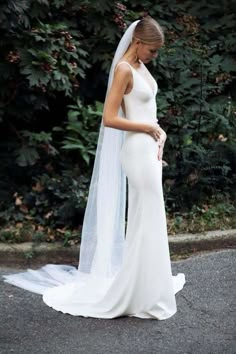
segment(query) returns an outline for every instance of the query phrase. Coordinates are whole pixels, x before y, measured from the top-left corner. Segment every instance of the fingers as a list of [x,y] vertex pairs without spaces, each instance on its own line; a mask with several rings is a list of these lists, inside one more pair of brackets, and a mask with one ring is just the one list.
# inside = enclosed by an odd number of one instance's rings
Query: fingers
[[163,153],[163,146],[159,146],[158,152],[157,156],[159,161],[163,160],[162,159]]
[[153,137],[155,140],[156,141],[160,140],[159,139],[159,137],[158,133],[155,133],[154,132]]
[[164,167],[168,166],[168,163],[164,160],[162,160],[162,166]]
[[161,134],[160,130],[159,130],[157,126],[157,128],[155,127],[151,135],[153,136],[153,137],[156,141],[160,138]]
[[158,141],[160,138],[165,141],[166,137],[166,134],[165,133],[159,125],[158,124],[156,125],[151,125],[149,129],[150,130],[146,132],[151,135],[155,140],[156,141]]

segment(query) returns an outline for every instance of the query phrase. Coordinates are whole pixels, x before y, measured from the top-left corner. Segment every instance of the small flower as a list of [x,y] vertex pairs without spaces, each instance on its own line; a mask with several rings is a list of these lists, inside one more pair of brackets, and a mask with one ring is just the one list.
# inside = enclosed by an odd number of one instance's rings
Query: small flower
[[70,63],[72,67],[73,68],[75,68],[73,69],[77,68],[77,63],[73,61],[74,62],[70,62]]
[[20,56],[18,52],[16,51],[10,51],[7,56],[6,59],[11,63],[16,63],[20,60]]
[[221,134],[218,136],[218,140],[222,142],[224,142],[228,140],[227,137],[224,137],[223,134]]
[[49,63],[46,62],[41,64],[41,69],[46,72],[48,73],[52,72],[53,68],[52,67]]
[[79,87],[80,86],[78,81],[74,82],[73,85],[74,89],[78,89]]
[[65,41],[64,45],[66,49],[70,52],[72,52],[76,51],[76,46],[70,42],[69,41]]
[[218,83],[222,82],[226,83],[230,82],[231,78],[231,75],[227,73],[222,73],[220,74],[216,77],[215,82]]
[[44,93],[47,92],[46,86],[42,84],[38,84],[36,87],[38,90]]
[[117,24],[120,29],[125,29],[127,26],[125,22],[123,20],[123,16],[120,14],[115,14],[113,17],[113,21]]
[[126,6],[118,2],[116,2],[116,5],[115,5],[117,9],[119,9],[121,11],[126,11]]
[[62,31],[60,32],[62,36],[63,35],[67,40],[69,40],[73,38],[69,32],[67,31]]

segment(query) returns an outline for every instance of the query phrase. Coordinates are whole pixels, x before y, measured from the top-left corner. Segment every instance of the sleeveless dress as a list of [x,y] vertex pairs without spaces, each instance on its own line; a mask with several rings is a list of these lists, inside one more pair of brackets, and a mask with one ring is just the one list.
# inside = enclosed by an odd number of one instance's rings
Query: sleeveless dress
[[[150,135],[138,132],[126,132],[124,142],[120,154],[120,158],[123,170],[128,178],[128,217],[123,262],[121,268],[113,278],[106,279],[91,276],[85,279],[74,267],[57,265],[47,265],[36,271],[32,270],[20,274],[5,276],[7,282],[34,292],[42,294],[45,303],[56,310],[73,315],[79,316],[111,319],[122,316],[129,316],[162,320],[166,319],[174,315],[177,310],[176,306],[175,293],[182,289],[185,282],[185,276],[181,273],[172,277],[167,233],[165,209],[163,197],[162,182],[162,162],[157,159],[158,143]],[[124,101],[126,118],[130,120],[141,121],[156,123],[156,102],[155,98],[158,88],[156,82],[143,64],[141,66],[143,75],[126,62],[119,62],[129,65],[133,79],[133,87],[130,93],[124,95]],[[32,277],[35,278],[36,287],[32,288]]]

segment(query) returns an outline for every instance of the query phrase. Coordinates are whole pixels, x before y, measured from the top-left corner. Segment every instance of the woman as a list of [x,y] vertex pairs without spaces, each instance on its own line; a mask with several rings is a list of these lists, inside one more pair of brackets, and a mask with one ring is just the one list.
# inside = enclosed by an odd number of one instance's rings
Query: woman
[[[113,318],[121,316],[133,316],[143,318],[152,318],[161,320],[171,317],[176,311],[175,293],[181,289],[186,281],[183,273],[172,277],[171,270],[162,187],[162,155],[166,135],[157,123],[155,97],[158,89],[157,83],[144,65],[157,56],[158,49],[163,45],[164,37],[162,30],[158,23],[151,18],[147,17],[130,25],[119,43],[110,71],[108,87],[98,145],[84,221],[80,254],[80,261],[78,270],[72,267],[59,265],[48,265],[36,271],[30,270],[21,274],[6,276],[6,281],[10,283],[43,295],[44,302],[56,310],[73,315],[102,318]],[[124,172],[128,178],[128,217],[126,233],[124,238],[126,182]]]

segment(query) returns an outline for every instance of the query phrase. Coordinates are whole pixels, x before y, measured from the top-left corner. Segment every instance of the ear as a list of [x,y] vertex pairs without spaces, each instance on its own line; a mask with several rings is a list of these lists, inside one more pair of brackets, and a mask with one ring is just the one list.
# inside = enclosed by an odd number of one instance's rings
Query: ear
[[134,38],[133,41],[134,39],[134,43],[135,45],[139,45],[141,42],[142,41],[138,38]]

